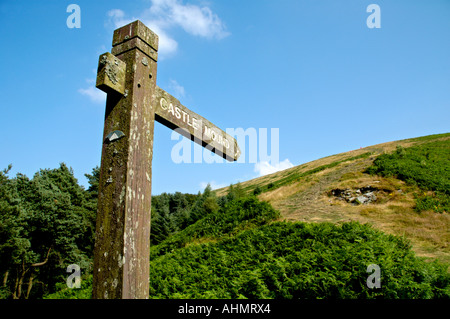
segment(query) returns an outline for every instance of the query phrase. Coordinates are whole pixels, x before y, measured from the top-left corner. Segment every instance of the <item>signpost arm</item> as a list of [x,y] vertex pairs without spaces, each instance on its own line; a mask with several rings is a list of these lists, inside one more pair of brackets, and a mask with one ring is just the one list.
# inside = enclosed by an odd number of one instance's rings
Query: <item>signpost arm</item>
[[175,130],[182,135],[229,161],[237,161],[241,153],[241,151],[236,140],[231,136],[206,119],[192,111],[183,105],[173,96],[157,86],[154,91],[153,106],[155,114],[155,120],[173,130]]

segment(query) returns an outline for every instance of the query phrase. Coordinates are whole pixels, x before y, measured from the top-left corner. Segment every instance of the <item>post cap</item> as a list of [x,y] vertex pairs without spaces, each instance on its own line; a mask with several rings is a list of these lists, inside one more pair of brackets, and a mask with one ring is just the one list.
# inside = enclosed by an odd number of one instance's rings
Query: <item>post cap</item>
[[113,40],[113,44],[112,42],[113,47],[118,45],[122,43],[137,37],[143,41],[157,51],[158,47],[159,38],[157,34],[152,31],[139,20],[133,22],[118,29],[114,30]]

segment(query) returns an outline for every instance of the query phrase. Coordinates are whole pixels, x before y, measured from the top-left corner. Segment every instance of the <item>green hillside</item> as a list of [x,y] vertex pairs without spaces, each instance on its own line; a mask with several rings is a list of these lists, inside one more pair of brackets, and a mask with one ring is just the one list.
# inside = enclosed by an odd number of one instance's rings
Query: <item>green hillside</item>
[[[412,242],[413,250],[420,256],[432,259],[436,258],[448,264],[450,263],[450,226],[449,203],[450,159],[450,134],[446,133],[380,144],[326,157],[279,172],[244,182],[239,185],[247,194],[256,193],[260,200],[267,201],[280,212],[282,220],[293,221],[341,223],[351,221],[370,224],[377,229],[389,234],[404,236]],[[363,190],[370,190],[377,199],[360,205],[349,200],[358,198]],[[228,187],[215,191],[218,196],[226,194]],[[348,199],[340,194],[349,193]]]
[[[437,262],[429,263],[415,256],[408,241],[403,238],[384,234],[367,225],[353,222],[336,225],[329,223],[277,222],[278,213],[267,203],[258,201],[253,195],[228,201],[223,206],[179,232],[151,248],[150,283],[150,298],[257,298],[364,298],[450,298],[450,276],[447,272],[447,266]],[[90,298],[90,277],[85,286],[78,290],[66,288],[45,298]],[[382,272],[380,289],[368,289],[367,284],[367,267],[372,264],[380,265]]]
[[[250,298],[254,299],[283,298],[418,298],[450,298],[450,276],[446,271],[446,267],[437,263],[428,264],[416,257],[405,240],[398,237],[384,235],[368,226],[357,223],[345,223],[339,226],[328,223],[315,224],[296,222],[276,222],[240,232],[235,236],[215,242],[193,245],[173,251],[153,260],[151,264],[151,286],[150,293],[153,298]],[[382,289],[369,289],[366,284],[368,276],[367,267],[372,264],[376,264],[382,267]]]
[[[209,187],[201,194],[164,194],[152,197],[152,217],[150,263],[150,298],[342,298],[346,299],[387,298],[450,298],[449,225],[450,133],[377,145],[321,159],[280,172],[213,192]],[[91,186],[87,191],[79,187],[71,171],[63,164],[59,169],[42,171],[31,180],[20,176],[9,178],[6,170],[1,173],[0,196],[0,258],[11,262],[2,264],[3,287],[0,291],[2,298],[20,297],[58,299],[91,297],[92,271],[93,215],[98,182],[98,168],[88,175]],[[65,267],[75,259],[83,261],[81,289],[67,289]],[[373,284],[369,265],[377,265],[380,270],[380,288],[369,288],[368,281]],[[19,282],[15,276],[23,264],[27,270]],[[48,225],[41,232],[35,231],[42,225]],[[70,211],[78,211],[78,217],[71,216]],[[45,259],[45,265],[32,267]],[[70,237],[71,232],[80,235]]]

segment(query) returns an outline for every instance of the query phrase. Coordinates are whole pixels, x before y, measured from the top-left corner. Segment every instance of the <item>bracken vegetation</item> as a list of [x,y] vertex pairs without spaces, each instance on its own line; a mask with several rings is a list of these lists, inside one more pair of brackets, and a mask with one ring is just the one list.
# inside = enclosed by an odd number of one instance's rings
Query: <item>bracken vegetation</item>
[[[163,194],[152,197],[152,214],[150,260],[150,298],[273,298],[342,299],[450,298],[450,275],[447,264],[416,257],[409,240],[404,237],[389,235],[368,224],[356,222],[317,223],[281,221],[280,213],[267,202],[260,201],[257,196],[271,189],[275,189],[348,161],[373,157],[373,153],[366,152],[359,155],[320,165],[315,168],[263,184],[244,188],[239,184],[230,186],[224,196],[218,196],[208,186],[201,194]],[[0,298],[90,299],[92,295],[92,269],[96,205],[98,190],[98,167],[87,175],[90,187],[86,190],[78,184],[71,169],[62,163],[58,169],[41,170],[31,179],[19,173],[14,179],[8,176],[9,168],[0,173],[0,273],[1,277]],[[414,188],[417,215],[424,211],[442,217],[449,212],[449,139],[433,140],[424,136],[424,144],[407,148],[399,148],[391,154],[380,155],[366,171],[370,174],[403,180]],[[81,288],[68,289],[66,267],[71,264],[81,265]],[[369,265],[379,265],[381,288],[370,289],[367,284],[370,274]],[[373,205],[369,214],[377,209]]]
[[405,181],[407,184],[416,185],[424,191],[431,191],[431,193],[422,192],[416,194],[416,208],[418,211],[431,210],[438,212],[450,212],[450,139],[438,141],[427,143],[423,145],[407,148],[399,146],[394,153],[381,155],[375,160],[373,165],[366,170],[369,174],[375,174],[387,177],[393,177]]
[[[407,241],[398,237],[384,235],[368,226],[355,223],[346,223],[340,226],[329,223],[316,224],[278,222],[243,231],[236,236],[217,242],[195,245],[166,254],[152,261],[151,268],[151,296],[157,298],[332,298],[450,298],[450,279],[445,267],[437,263],[427,264],[414,256]],[[371,264],[380,265],[382,273],[381,281],[382,289],[368,289],[366,282],[368,277],[367,268]]]
[[[354,222],[337,225],[327,223],[277,222],[278,213],[267,203],[261,202],[253,196],[238,197],[231,192],[227,197],[216,199],[219,207],[194,223],[175,233],[151,248],[150,283],[150,298],[287,298],[332,298],[360,299],[373,298],[450,298],[450,276],[445,265],[435,262],[429,263],[415,256],[408,241],[403,238],[382,233],[369,226]],[[380,265],[381,271],[381,289],[371,289],[367,287],[368,272],[367,267],[372,264]],[[79,289],[79,295],[74,295],[73,289],[67,289],[46,297],[51,298],[90,298],[90,286]]]

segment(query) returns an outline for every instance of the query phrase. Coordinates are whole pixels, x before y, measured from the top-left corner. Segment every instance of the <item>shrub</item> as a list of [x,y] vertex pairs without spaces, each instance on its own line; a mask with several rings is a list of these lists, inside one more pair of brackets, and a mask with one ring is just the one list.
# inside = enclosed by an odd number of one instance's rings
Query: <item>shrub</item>
[[261,202],[253,196],[231,200],[218,210],[205,216],[194,224],[168,238],[160,244],[156,245],[151,248],[151,257],[161,256],[176,249],[184,247],[191,242],[203,238],[216,239],[231,236],[246,228],[263,225],[278,217],[279,213],[273,209],[271,205],[266,202]]
[[437,212],[450,212],[450,171],[449,167],[450,157],[450,139],[441,141],[435,141],[413,147],[407,148],[398,147],[394,153],[381,155],[374,161],[373,165],[366,170],[367,173],[388,177],[392,176],[404,181],[410,185],[415,185],[424,190],[434,191],[434,196],[416,196],[416,208],[418,211],[427,210],[433,210]]
[[254,189],[253,194],[254,195],[256,196],[262,193],[262,189],[258,186]]
[[[446,272],[446,267],[436,262],[428,263],[416,257],[411,250],[409,242],[402,238],[384,234],[368,226],[353,222],[339,226],[328,223],[315,224],[282,222],[278,222],[247,230],[234,237],[213,243],[189,246],[152,260],[151,270],[151,286],[150,295],[154,298],[264,298],[351,298],[450,298],[450,275]],[[367,267],[371,264],[378,264],[381,269],[381,289],[369,289],[366,284],[368,276]]]
[[[404,238],[385,234],[369,226],[353,222],[336,225],[328,223],[276,222],[268,223],[278,215],[269,204],[259,201],[254,197],[231,201],[218,212],[211,214],[152,248],[160,252],[152,254],[150,269],[150,298],[208,298],[231,299],[242,298],[265,299],[270,298],[299,299],[370,299],[374,298],[405,299],[450,298],[450,276],[446,266],[437,262],[429,263],[415,256],[408,241]],[[90,277],[82,282],[82,289],[64,289],[46,298],[90,298]],[[371,289],[367,287],[368,272],[367,267],[372,264],[378,265],[381,270],[381,289]],[[194,238],[215,237],[214,241],[192,244]]]
[[81,279],[81,288],[69,288],[64,284],[58,284],[59,291],[55,292],[55,293],[44,296],[44,299],[92,299],[92,286],[93,276],[89,275]]

